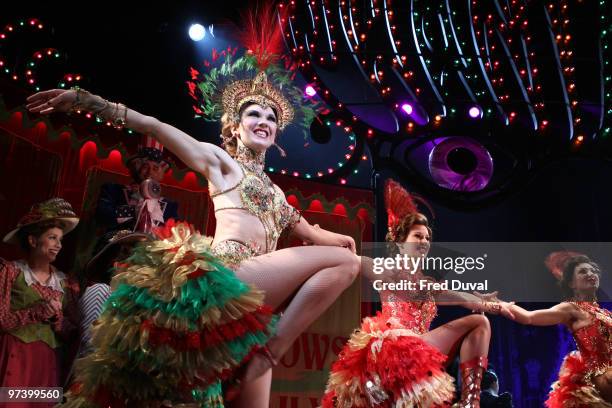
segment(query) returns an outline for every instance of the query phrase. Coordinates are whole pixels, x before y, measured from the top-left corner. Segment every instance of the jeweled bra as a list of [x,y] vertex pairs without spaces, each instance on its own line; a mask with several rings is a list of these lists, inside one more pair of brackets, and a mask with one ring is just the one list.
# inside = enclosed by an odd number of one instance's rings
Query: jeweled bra
[[601,374],[608,370],[611,365],[612,359],[612,316],[611,312],[601,307],[595,302],[573,301],[571,303],[591,316],[592,322],[588,325],[581,328],[573,332],[574,338],[581,354],[585,361],[589,371],[588,377]]
[[243,146],[239,146],[235,158],[243,173],[241,180],[234,186],[222,191],[209,194],[211,199],[227,193],[238,189],[241,202],[241,206],[230,206],[215,208],[215,212],[230,209],[244,210],[258,218],[264,227],[266,242],[265,253],[275,250],[278,239],[285,228],[298,222],[301,214],[286,202],[284,194],[277,188],[264,171],[264,161],[265,153],[259,153]]

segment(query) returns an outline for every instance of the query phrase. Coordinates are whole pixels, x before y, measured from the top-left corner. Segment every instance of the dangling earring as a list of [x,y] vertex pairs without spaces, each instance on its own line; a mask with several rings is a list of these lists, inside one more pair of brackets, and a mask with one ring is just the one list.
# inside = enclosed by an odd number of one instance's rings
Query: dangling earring
[[277,148],[282,158],[287,156],[285,150],[281,147],[275,141],[273,145],[273,146]]

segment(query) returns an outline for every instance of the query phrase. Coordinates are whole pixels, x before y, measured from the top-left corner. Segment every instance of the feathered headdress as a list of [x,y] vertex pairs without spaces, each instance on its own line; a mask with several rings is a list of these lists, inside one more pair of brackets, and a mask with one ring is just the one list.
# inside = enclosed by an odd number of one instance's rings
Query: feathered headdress
[[[220,53],[213,50],[213,63],[205,61],[205,66],[210,70],[204,74],[191,67],[191,81],[188,81],[189,93],[198,102],[193,106],[197,116],[210,121],[218,121],[224,113],[238,122],[241,107],[248,102],[253,102],[276,110],[278,126],[281,131],[297,118],[306,129],[316,114],[314,104],[305,101],[302,91],[292,84],[293,75],[288,66],[279,66],[280,54],[282,50],[282,34],[279,23],[285,20],[283,8],[277,13],[272,2],[267,1],[262,5],[257,5],[242,16],[244,29],[237,35],[247,50],[243,56],[236,58],[236,49],[228,49]],[[218,59],[224,60],[220,66],[211,68]]]
[[407,191],[397,182],[389,178],[385,184],[384,197],[386,210],[388,217],[388,230],[392,239],[395,239],[397,229],[400,225],[406,216],[420,212],[415,202],[417,201],[424,205],[429,211],[432,217],[435,218],[434,212],[430,205],[422,198],[417,196],[412,195]]
[[404,218],[408,215],[418,212],[416,205],[412,197],[400,184],[393,180],[389,179],[385,184],[384,198],[388,217],[388,227],[390,232],[396,229]]
[[548,255],[544,262],[546,266],[553,275],[557,280],[562,280],[563,276],[563,271],[565,267],[568,260],[576,256],[580,256],[585,254],[572,251],[558,251],[552,253]]

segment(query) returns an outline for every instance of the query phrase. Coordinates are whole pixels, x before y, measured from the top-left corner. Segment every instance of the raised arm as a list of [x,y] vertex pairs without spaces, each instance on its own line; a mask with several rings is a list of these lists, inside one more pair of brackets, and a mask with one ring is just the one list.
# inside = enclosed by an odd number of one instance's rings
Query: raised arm
[[523,324],[539,326],[548,326],[560,324],[564,324],[570,326],[575,317],[575,311],[571,305],[567,303],[561,303],[548,309],[544,309],[529,311],[519,306],[512,304],[510,308],[515,317],[514,320],[519,323]]
[[486,301],[470,293],[450,290],[445,290],[434,293],[435,301],[444,305],[458,305],[477,312],[482,312],[496,314],[500,314],[506,317],[514,320],[515,318],[513,308],[512,310],[513,303],[497,301]]
[[66,112],[78,108],[94,113],[100,116],[116,125],[124,125],[137,132],[149,135],[155,138],[189,167],[204,176],[217,188],[223,189],[235,182],[241,175],[241,170],[227,152],[215,145],[199,141],[178,129],[153,117],[142,114],[121,104],[113,103],[107,101],[101,97],[82,90],[63,90],[56,89],[39,92],[27,98],[27,109],[31,111],[46,114],[57,112]]
[[459,305],[472,310],[477,310],[484,301],[476,296],[466,292],[462,292],[451,290],[443,290],[445,291],[436,292],[434,296],[436,301],[441,304],[450,305]]

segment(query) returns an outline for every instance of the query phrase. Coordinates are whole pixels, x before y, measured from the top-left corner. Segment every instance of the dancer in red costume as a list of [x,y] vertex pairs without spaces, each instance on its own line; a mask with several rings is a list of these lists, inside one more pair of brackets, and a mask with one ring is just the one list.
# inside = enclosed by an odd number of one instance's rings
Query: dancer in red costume
[[[445,364],[449,356],[459,350],[462,382],[461,400],[457,407],[479,407],[481,377],[486,368],[490,334],[488,318],[479,313],[458,319],[430,331],[429,327],[437,312],[436,300],[448,304],[458,304],[479,312],[502,313],[509,316],[508,304],[484,301],[471,294],[453,291],[419,292],[416,297],[408,291],[381,291],[382,311],[375,316],[364,318],[360,329],[353,334],[333,365],[322,407],[440,407],[449,406],[454,397],[453,379],[445,371]],[[431,232],[427,218],[418,211],[410,195],[397,182],[389,181],[386,186],[385,196],[389,222],[388,242],[409,243],[413,257],[424,255],[429,251]],[[403,271],[388,279],[395,281],[402,279],[418,280],[426,279],[421,270],[413,274]],[[384,275],[376,275],[377,280]]]
[[545,406],[549,408],[612,408],[612,314],[597,303],[596,296],[601,274],[599,266],[583,255],[564,257],[562,253],[557,253],[546,263],[560,280],[560,286],[567,300],[548,309],[528,311],[518,306],[508,304],[518,323],[545,326],[564,324],[572,333],[578,348],[566,356],[560,370],[558,381],[554,383]]

